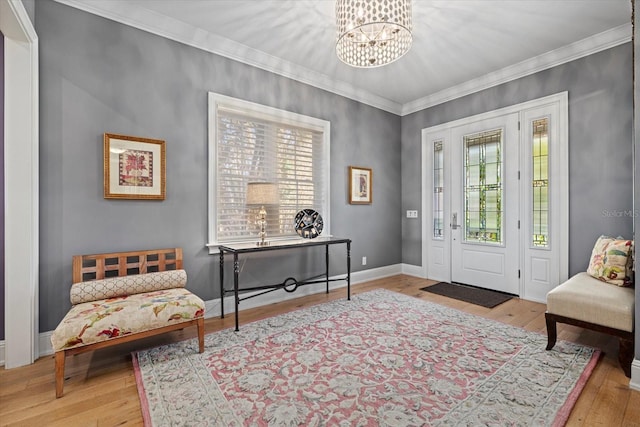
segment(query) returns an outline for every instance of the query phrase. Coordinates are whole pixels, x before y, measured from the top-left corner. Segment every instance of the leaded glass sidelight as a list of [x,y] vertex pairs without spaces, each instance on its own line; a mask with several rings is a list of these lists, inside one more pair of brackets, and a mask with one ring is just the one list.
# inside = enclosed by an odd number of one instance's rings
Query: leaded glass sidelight
[[502,143],[503,133],[501,129],[464,136],[464,207],[465,229],[465,241],[496,244],[501,244],[503,236],[502,225],[502,214],[503,210],[502,201]]
[[549,189],[549,163],[548,146],[549,142],[548,127],[548,118],[543,118],[538,120],[534,120],[532,124],[532,223],[532,243],[534,247],[545,248],[549,246],[548,237],[549,239],[549,205],[548,201]]
[[435,141],[433,145],[433,237],[437,239],[443,239],[443,235],[444,229],[443,225],[444,221],[444,194],[443,190],[444,184],[444,158],[443,145],[442,141]]

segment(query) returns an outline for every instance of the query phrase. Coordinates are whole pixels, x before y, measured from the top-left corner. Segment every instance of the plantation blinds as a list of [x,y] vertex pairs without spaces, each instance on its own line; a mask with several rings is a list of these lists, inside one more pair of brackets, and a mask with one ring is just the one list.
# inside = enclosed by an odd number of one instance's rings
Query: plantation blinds
[[264,206],[267,213],[267,238],[285,238],[289,236],[297,236],[294,227],[294,217],[300,209],[311,208],[325,215],[328,187],[327,179],[328,149],[325,145],[325,128],[308,123],[309,120],[298,120],[302,116],[248,103],[251,108],[244,108],[235,101],[234,105],[226,105],[223,101],[215,104],[215,145],[217,161],[215,176],[215,220],[216,234],[212,240],[222,243],[256,239],[258,228],[255,221],[260,206],[247,206],[247,184],[251,182],[269,182],[277,184],[279,199],[278,205]]

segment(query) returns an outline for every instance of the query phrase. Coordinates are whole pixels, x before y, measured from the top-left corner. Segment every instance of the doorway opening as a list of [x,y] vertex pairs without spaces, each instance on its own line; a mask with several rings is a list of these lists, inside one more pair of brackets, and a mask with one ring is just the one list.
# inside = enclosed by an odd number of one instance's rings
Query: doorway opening
[[423,276],[440,281],[462,283],[516,295],[526,299],[544,302],[547,292],[568,277],[568,93],[558,94],[428,128],[422,131]]

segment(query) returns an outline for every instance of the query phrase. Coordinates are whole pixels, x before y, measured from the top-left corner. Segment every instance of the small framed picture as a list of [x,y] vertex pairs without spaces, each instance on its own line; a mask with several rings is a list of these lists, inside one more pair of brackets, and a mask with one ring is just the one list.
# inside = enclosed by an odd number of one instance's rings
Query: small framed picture
[[349,204],[372,204],[372,169],[360,167],[350,166],[349,169]]
[[111,199],[138,199],[165,200],[165,141],[161,140],[104,133],[104,198]]

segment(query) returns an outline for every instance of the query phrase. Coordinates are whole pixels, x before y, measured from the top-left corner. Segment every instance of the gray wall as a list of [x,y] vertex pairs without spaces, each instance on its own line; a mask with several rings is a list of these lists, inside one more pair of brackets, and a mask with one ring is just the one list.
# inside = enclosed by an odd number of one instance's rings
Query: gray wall
[[5,334],[5,312],[4,308],[5,294],[4,265],[5,246],[4,241],[4,152],[4,36],[0,31],[0,340],[4,340]]
[[[333,234],[352,238],[353,271],[361,270],[360,258],[367,255],[369,269],[403,262],[421,266],[421,221],[402,219],[402,211],[420,208],[420,132],[423,128],[563,91],[569,91],[570,143],[570,274],[585,269],[594,240],[601,233],[631,236],[632,217],[606,217],[602,211],[628,211],[632,209],[631,137],[632,100],[630,43],[403,117],[399,117],[292,80],[137,30],[51,1],[35,1],[36,30],[40,41],[40,147],[40,327],[43,332],[54,328],[69,307],[68,295],[71,279],[71,256],[76,254],[175,246],[183,246],[190,289],[205,299],[218,297],[218,258],[209,256],[205,248],[207,229],[207,91],[212,91],[331,121],[331,221]],[[102,134],[106,132],[157,138],[167,141],[167,199],[161,202],[105,200],[102,196]],[[254,257],[243,266],[243,279],[252,284],[315,270],[316,255],[299,257],[289,253],[271,257]],[[374,205],[354,206],[347,204],[347,169],[350,164],[374,168]],[[331,251],[335,274],[344,269],[342,247]],[[276,263],[281,266],[277,271],[270,267]]]
[[35,4],[36,0],[22,0],[23,5],[32,23],[36,22],[35,21]]
[[[402,117],[402,209],[421,209],[421,129],[564,91],[569,93],[569,272],[573,274],[586,269],[595,240],[602,234],[631,238],[633,217],[632,130],[633,105],[632,76],[632,53],[631,42],[620,46],[501,85]],[[403,263],[422,265],[422,238],[421,221],[403,219],[402,228]],[[604,215],[604,212],[620,212],[621,216]]]
[[[254,68],[47,0],[35,2],[36,30],[39,37],[40,59],[40,330],[53,330],[68,309],[72,255],[178,246],[184,248],[185,266],[189,277],[188,288],[206,300],[218,297],[218,256],[209,256],[205,246],[207,239],[207,91],[215,92],[331,121],[331,234],[352,239],[353,271],[361,270],[360,257],[367,256],[367,269],[401,263],[400,174],[400,117],[259,69]],[[103,195],[103,164],[102,137],[105,132],[162,139],[166,141],[167,161],[167,196],[165,201],[104,200]],[[317,253],[301,256],[289,252],[271,256],[254,257],[243,265],[242,277],[246,284],[282,279],[321,271],[313,261],[323,258]],[[374,168],[373,206],[348,205],[347,177],[349,164]],[[332,275],[346,271],[344,246],[332,248]]]

